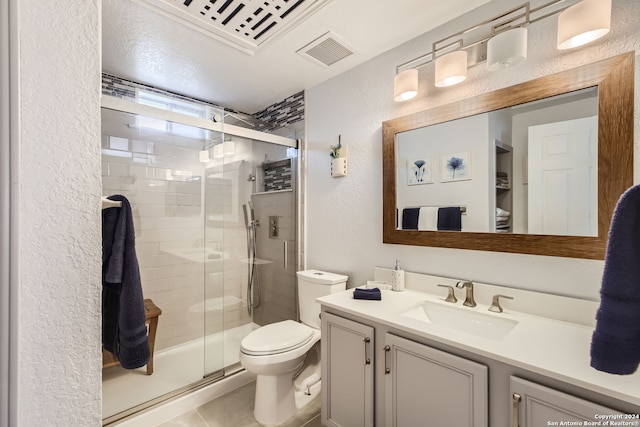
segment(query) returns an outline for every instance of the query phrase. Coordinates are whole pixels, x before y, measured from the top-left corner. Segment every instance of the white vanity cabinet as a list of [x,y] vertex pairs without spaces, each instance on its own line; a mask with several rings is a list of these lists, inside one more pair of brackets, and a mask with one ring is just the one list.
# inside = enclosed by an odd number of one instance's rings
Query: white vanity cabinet
[[[533,427],[571,425],[609,425],[607,416],[626,416],[620,412],[576,397],[536,383],[512,376],[510,380],[510,387],[512,403],[511,418],[513,427]],[[615,421],[623,421],[636,422],[637,418],[619,418]],[[633,417],[638,415],[629,413],[628,417]]]
[[327,426],[346,427],[374,427],[374,375],[373,371],[374,363],[374,328],[370,326],[327,313],[322,313],[322,341],[321,345],[323,402],[322,403],[322,423]]
[[486,366],[474,362],[386,332],[384,345],[385,357],[384,363],[385,381],[385,427],[440,426],[473,427],[488,427],[488,370]]

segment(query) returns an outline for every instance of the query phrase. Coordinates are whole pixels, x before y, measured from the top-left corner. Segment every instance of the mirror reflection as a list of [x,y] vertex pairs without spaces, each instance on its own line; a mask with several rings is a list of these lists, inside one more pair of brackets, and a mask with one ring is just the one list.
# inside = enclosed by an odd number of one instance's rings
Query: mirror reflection
[[396,134],[396,187],[397,229],[429,231],[457,231],[577,236],[598,236],[598,230],[598,107],[597,86],[472,116],[407,131]]

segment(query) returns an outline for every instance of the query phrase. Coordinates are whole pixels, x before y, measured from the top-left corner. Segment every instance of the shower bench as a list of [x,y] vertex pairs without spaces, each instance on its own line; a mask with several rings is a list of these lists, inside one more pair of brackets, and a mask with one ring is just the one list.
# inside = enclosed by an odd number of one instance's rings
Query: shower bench
[[[162,313],[161,309],[155,305],[151,299],[145,299],[144,303],[146,319],[145,323],[149,325],[148,334],[148,338],[150,353],[149,361],[146,366],[147,375],[151,375],[153,372],[153,367],[154,349],[156,332],[157,330],[158,318]],[[103,360],[103,369],[109,367],[115,366],[120,364],[119,360],[110,352],[104,349],[102,350]]]

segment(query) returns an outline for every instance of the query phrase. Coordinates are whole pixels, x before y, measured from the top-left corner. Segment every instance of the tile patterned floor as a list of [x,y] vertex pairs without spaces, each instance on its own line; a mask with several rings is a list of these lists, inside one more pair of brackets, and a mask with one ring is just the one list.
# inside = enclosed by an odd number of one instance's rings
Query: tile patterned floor
[[[156,427],[260,427],[253,417],[255,386],[255,382],[252,382],[219,398],[175,418]],[[304,411],[279,426],[280,427],[321,427],[320,416],[321,396],[314,400]]]

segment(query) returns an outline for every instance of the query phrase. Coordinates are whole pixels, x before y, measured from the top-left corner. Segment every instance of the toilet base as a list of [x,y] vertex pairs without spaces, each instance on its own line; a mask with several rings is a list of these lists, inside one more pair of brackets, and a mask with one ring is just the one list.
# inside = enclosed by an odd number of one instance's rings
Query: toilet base
[[258,375],[256,382],[256,390],[254,414],[255,419],[261,424],[267,426],[272,426],[280,424],[295,415],[301,411],[319,396],[321,389],[321,382],[319,381],[302,391],[296,391],[292,384],[293,379],[292,376],[268,376]]

